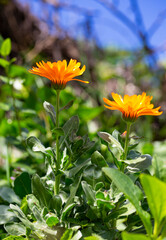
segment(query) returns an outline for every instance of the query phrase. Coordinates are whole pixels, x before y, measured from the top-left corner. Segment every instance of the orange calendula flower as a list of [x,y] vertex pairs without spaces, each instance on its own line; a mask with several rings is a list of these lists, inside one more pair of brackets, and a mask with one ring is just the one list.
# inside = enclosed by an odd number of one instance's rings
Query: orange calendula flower
[[112,98],[113,96],[114,101],[111,101],[105,98],[103,98],[104,102],[108,105],[103,105],[107,108],[111,110],[118,110],[122,112],[123,119],[128,122],[134,122],[139,116],[146,115],[152,115],[157,116],[162,114],[164,112],[159,112],[160,107],[156,108],[152,108],[154,107],[154,105],[150,103],[152,99],[152,97],[151,96],[147,96],[145,92],[143,92],[142,95],[132,95],[134,96],[125,95],[124,98],[120,97],[122,96],[115,93],[112,93]]
[[48,78],[53,84],[55,89],[59,89],[60,90],[65,88],[66,87],[66,83],[73,80],[82,82],[86,83],[90,83],[88,81],[84,81],[79,79],[73,78],[75,77],[83,74],[85,70],[85,65],[84,65],[81,70],[80,67],[81,63],[76,60],[71,59],[68,65],[66,60],[54,62],[53,63],[48,61],[48,62],[45,63],[44,61],[37,63],[36,62],[37,67],[33,67],[31,71],[30,69],[29,72],[40,76]]

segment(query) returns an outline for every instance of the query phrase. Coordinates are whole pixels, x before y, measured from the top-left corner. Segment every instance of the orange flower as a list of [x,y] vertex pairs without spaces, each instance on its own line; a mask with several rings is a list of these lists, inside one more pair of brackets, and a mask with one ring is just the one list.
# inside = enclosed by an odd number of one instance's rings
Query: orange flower
[[152,115],[157,116],[162,114],[162,112],[159,112],[160,107],[156,108],[152,108],[154,107],[154,105],[150,103],[152,99],[152,97],[148,96],[147,97],[145,92],[143,92],[142,95],[135,95],[131,96],[127,95],[124,96],[124,99],[119,95],[115,93],[112,93],[112,98],[113,96],[114,101],[111,101],[105,98],[103,98],[104,102],[108,105],[103,105],[107,108],[111,110],[118,110],[122,112],[123,118],[126,121],[130,122],[134,122],[139,116],[146,115]]
[[81,79],[75,79],[74,77],[81,75],[82,75],[85,70],[85,65],[84,65],[81,70],[80,67],[81,63],[76,60],[71,59],[68,65],[66,60],[54,62],[53,63],[49,62],[45,63],[44,61],[37,63],[36,62],[37,67],[33,67],[31,71],[30,69],[29,72],[40,76],[48,78],[53,84],[56,90],[57,89],[63,89],[66,87],[66,83],[73,80],[82,82],[86,83],[90,83],[89,82],[80,80]]

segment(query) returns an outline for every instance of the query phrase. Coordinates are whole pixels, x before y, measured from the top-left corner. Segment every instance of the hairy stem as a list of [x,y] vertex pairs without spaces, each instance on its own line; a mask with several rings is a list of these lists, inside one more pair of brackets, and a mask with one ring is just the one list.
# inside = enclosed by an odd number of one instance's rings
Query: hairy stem
[[[127,131],[125,141],[124,151],[123,160],[126,160],[127,156],[128,148],[129,141],[129,137],[131,125],[131,123],[127,123]],[[124,172],[125,164],[126,163],[122,163],[120,170],[123,172]]]
[[[56,172],[57,174],[60,169],[60,166],[61,162],[60,161],[59,146],[59,137],[57,134],[56,139]],[[60,90],[57,90],[56,101],[56,126],[58,129],[59,125],[59,104]],[[55,187],[54,189],[55,195],[59,194],[60,177],[60,174],[59,174],[55,176]]]
[[129,141],[129,137],[130,131],[131,123],[127,123],[127,130],[125,142],[124,153],[123,161],[124,159],[125,161],[127,157],[128,147]]

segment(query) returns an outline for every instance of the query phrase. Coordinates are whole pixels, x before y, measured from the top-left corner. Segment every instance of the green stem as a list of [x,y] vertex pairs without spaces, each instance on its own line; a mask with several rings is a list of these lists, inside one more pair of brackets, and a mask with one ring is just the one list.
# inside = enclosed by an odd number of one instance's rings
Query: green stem
[[124,153],[123,161],[124,159],[125,161],[127,157],[128,147],[129,141],[129,137],[130,131],[131,123],[127,123],[127,130],[125,142]]
[[[127,123],[127,131],[125,141],[124,151],[123,160],[126,160],[127,156],[128,148],[129,141],[129,137],[131,125],[131,123]],[[115,229],[116,227],[116,219],[113,219],[112,222],[112,228]],[[126,164],[122,162],[122,164],[120,168],[121,171],[124,172],[125,165]],[[120,203],[121,202],[118,202],[114,210],[117,211],[119,209]]]
[[[123,160],[126,160],[127,158],[128,147],[129,141],[129,137],[131,125],[131,123],[127,123],[127,131],[125,141],[124,151]],[[124,162],[121,166],[120,170],[123,172],[125,167],[125,163]]]
[[7,151],[6,164],[6,177],[9,185],[10,187],[10,182],[11,184],[10,179],[10,158],[9,147],[7,144]]
[[[59,137],[57,134],[56,139],[56,172],[57,174],[60,169],[60,166],[61,162],[60,161],[59,146]],[[56,126],[58,129],[59,125],[59,104],[60,90],[57,90],[56,101]],[[55,175],[55,186],[54,191],[55,195],[59,194],[60,177],[60,175],[59,173],[56,177]]]
[[158,237],[164,224],[165,224],[165,222],[164,220],[161,224],[160,222],[160,226],[157,221],[155,221],[153,233],[152,239],[154,240],[158,239]]

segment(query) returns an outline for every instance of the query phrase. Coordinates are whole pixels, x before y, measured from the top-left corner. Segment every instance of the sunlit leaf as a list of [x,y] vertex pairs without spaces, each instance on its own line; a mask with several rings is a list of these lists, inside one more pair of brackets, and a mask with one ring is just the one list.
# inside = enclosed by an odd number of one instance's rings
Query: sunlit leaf
[[5,57],[9,55],[11,51],[11,40],[8,38],[4,40],[1,46],[0,53],[3,57]]
[[145,193],[147,197],[148,203],[152,214],[155,220],[159,225],[165,216],[166,218],[166,183],[165,183],[154,177],[148,175],[142,174],[140,177]]
[[149,238],[145,235],[139,234],[135,234],[124,232],[122,234],[122,239],[125,240],[149,240],[152,238]]
[[133,182],[128,176],[116,169],[110,168],[103,168],[103,172],[111,179],[118,188],[118,189],[122,191],[130,201],[135,207],[145,227],[148,234],[151,234],[152,230],[152,226],[150,220],[150,215],[141,208],[139,201],[142,199],[143,195],[141,191]]

